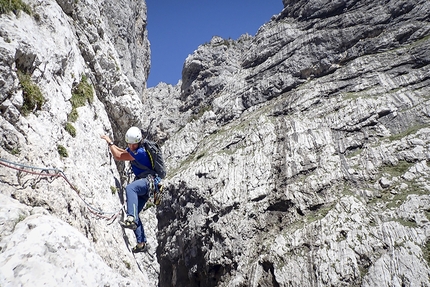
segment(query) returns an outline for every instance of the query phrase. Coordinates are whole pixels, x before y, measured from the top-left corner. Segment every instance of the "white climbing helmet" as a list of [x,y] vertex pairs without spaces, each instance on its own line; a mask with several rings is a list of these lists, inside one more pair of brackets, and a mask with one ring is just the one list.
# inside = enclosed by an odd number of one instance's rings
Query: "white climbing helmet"
[[142,135],[141,130],[137,127],[130,127],[126,133],[125,137],[125,141],[130,144],[133,144],[140,143],[142,139]]

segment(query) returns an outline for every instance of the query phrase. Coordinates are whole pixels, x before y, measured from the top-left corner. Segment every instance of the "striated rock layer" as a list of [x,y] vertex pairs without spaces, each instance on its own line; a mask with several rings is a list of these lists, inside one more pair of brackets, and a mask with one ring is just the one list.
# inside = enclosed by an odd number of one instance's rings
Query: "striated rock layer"
[[260,28],[255,37],[245,35],[235,41],[214,37],[210,43],[200,46],[185,62],[180,94],[174,96],[183,102],[178,108],[189,120],[166,141],[164,147],[170,169],[168,196],[158,211],[159,239],[160,286],[430,286],[429,252],[430,134],[430,2],[424,1],[284,1],[285,9]]
[[[31,15],[19,10],[0,15],[0,267],[0,286],[250,286],[429,286],[430,134],[430,1],[397,0],[283,1],[285,9],[261,27],[255,36],[244,35],[235,41],[214,36],[210,43],[202,45],[185,60],[181,81],[175,86],[161,84],[151,89],[145,88],[149,65],[149,46],[146,36],[146,7],[145,2],[28,0]],[[108,133],[119,146],[124,146],[123,134],[131,124],[147,128],[148,135],[162,144],[168,169],[163,203],[156,209],[150,205],[141,215],[150,245],[150,252],[134,255],[129,252],[135,241],[133,233],[118,226],[125,198],[123,187],[129,180],[127,165],[115,163],[99,135]]]

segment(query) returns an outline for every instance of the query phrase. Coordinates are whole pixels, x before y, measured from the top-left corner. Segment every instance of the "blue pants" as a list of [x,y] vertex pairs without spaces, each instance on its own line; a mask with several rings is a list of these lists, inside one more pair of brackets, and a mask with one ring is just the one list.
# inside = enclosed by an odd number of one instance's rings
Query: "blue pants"
[[147,241],[144,230],[143,225],[138,215],[145,205],[149,198],[148,183],[147,179],[140,179],[133,182],[126,186],[127,208],[127,215],[133,216],[137,225],[137,228],[134,232],[136,237],[137,243],[141,243]]

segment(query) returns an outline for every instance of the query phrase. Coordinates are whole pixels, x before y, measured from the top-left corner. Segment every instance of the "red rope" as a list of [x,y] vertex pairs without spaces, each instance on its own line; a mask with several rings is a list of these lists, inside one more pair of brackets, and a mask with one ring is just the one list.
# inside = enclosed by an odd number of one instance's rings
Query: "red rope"
[[[61,170],[55,170],[57,172],[54,174],[49,174],[49,170],[53,170],[55,169],[41,169],[45,172],[40,172],[30,171],[23,168],[16,167],[3,161],[4,160],[0,160],[0,165],[16,170],[20,172],[24,172],[30,174],[42,176],[45,176],[53,178],[58,177],[62,177],[76,193],[81,200],[85,203],[91,213],[97,217],[100,218],[108,220],[115,220],[121,212],[124,206],[124,203],[122,206],[117,212],[110,216],[104,215],[108,213],[99,210],[93,207],[84,200],[81,196],[79,192],[70,182]],[[29,168],[34,168],[32,167],[26,167]]]
[[[35,175],[48,175],[45,173],[41,172],[26,171],[28,170],[26,170],[21,168],[15,167],[6,163],[2,161],[0,161],[0,164],[9,168],[23,172],[24,172]],[[58,173],[54,176],[58,176],[59,176]],[[49,175],[52,177],[53,177],[53,175],[48,174]]]

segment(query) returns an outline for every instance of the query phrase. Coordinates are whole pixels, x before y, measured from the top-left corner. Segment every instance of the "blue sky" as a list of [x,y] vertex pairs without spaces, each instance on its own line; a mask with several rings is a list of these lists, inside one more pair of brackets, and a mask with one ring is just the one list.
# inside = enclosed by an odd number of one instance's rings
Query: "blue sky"
[[201,44],[208,43],[214,35],[219,36],[225,39],[237,39],[243,34],[255,35],[259,27],[270,20],[271,16],[280,13],[283,8],[282,0],[146,0],[148,12],[148,22],[147,27],[149,40],[151,45],[151,66],[147,87],[153,87],[162,82],[174,85],[180,80],[183,65],[188,55],[193,53]]

